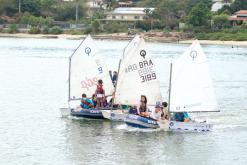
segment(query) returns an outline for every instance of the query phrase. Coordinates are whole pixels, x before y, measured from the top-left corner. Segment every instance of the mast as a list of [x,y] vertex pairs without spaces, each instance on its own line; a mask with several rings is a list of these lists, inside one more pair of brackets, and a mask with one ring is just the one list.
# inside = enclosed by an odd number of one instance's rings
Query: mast
[[170,109],[171,97],[171,88],[172,74],[172,62],[170,65],[170,72],[169,85],[169,92],[168,105],[168,115],[167,113],[168,117],[168,119],[169,121],[171,117],[170,113]]
[[116,90],[118,82],[119,72],[120,70],[121,60],[120,58],[119,62],[117,75],[116,84],[114,88],[114,93],[111,107],[111,113],[112,111],[114,102]]
[[68,84],[68,103],[70,100],[70,84],[71,70],[71,56],[69,59],[69,71]]

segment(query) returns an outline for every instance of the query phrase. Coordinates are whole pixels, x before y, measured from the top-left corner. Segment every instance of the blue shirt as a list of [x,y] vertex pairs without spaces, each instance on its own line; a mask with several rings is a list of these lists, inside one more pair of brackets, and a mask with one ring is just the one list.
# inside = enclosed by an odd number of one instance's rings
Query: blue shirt
[[174,113],[174,118],[176,121],[180,121],[183,122],[185,118],[186,119],[189,119],[190,118],[188,113],[186,112],[176,112],[178,113]]
[[91,99],[85,98],[87,99],[82,99],[81,102],[80,106],[83,108],[87,109],[91,108],[89,107],[90,105],[94,106],[94,104]]

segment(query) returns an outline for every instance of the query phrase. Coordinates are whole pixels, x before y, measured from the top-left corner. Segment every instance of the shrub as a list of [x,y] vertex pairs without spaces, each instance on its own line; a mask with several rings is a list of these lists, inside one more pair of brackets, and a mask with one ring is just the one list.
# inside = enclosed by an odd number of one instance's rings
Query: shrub
[[93,31],[91,27],[89,27],[84,30],[84,34],[89,34],[93,32],[91,31]]
[[126,24],[114,22],[112,23],[108,23],[104,25],[104,31],[108,33],[112,33],[127,32],[128,30],[128,26]]
[[213,16],[213,26],[216,30],[224,28],[230,27],[230,21],[228,19],[229,16],[225,14],[220,14],[222,15],[217,15]]
[[0,18],[0,24],[3,24],[5,21],[4,20]]
[[49,34],[49,30],[50,30],[48,26],[44,26],[42,32],[44,34]]
[[148,21],[137,21],[135,25],[137,29],[138,28],[143,29],[143,30],[148,31],[151,29],[151,23]]
[[53,27],[49,29],[49,34],[59,34],[63,33],[63,31],[60,27],[56,26],[53,26]]
[[45,18],[41,18],[41,21],[42,25],[49,26],[47,27],[52,27],[54,23],[54,19],[51,17],[47,17]]
[[83,32],[80,30],[74,30],[70,32],[70,34],[75,35],[83,35]]
[[212,33],[199,33],[195,34],[195,35],[197,39],[206,40],[216,40],[229,41],[233,40],[234,41],[247,41],[247,33],[245,32],[239,32],[234,34],[230,33],[222,32],[214,32]]
[[8,29],[8,32],[11,33],[17,33],[18,32],[18,28],[16,24],[11,24]]
[[44,18],[42,17],[38,17],[31,15],[28,13],[23,13],[25,14],[21,17],[20,22],[20,23],[24,24],[28,24],[32,26],[39,26],[43,25],[44,27],[44,25],[50,27],[54,24],[54,19],[51,17]]
[[93,21],[92,22],[92,29],[94,34],[95,34],[99,32],[100,32],[100,25],[99,21],[95,20]]
[[41,32],[40,28],[36,26],[32,26],[28,32],[28,33],[33,34],[39,34]]

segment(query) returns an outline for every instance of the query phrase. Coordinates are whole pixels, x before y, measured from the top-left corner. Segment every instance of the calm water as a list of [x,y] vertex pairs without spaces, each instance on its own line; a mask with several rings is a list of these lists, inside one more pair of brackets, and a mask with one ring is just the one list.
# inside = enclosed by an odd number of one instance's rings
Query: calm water
[[[0,38],[0,155],[0,164],[109,164],[166,164],[170,165],[203,164],[209,165],[214,164],[220,165],[231,164],[245,165],[247,161],[247,62],[247,48],[231,48],[231,46],[203,46],[209,60],[210,70],[214,83],[217,99],[221,109],[221,113],[214,113],[202,114],[207,120],[216,125],[211,133],[169,133],[157,130],[153,131],[127,128],[123,123],[112,123],[108,121],[100,121],[80,119],[61,118],[59,108],[67,106],[68,58],[80,41],[57,39],[22,39]],[[154,56],[161,82],[163,94],[165,99],[167,89],[169,62],[178,57],[189,45],[173,44],[149,43],[148,46]],[[98,46],[103,50],[103,55],[110,69],[116,70],[123,49],[127,42],[119,41],[97,41]]]

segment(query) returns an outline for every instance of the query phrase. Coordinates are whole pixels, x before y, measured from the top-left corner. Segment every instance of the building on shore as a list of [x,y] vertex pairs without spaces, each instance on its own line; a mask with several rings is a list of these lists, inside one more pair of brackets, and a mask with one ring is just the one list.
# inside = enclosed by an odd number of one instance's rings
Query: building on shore
[[247,10],[240,10],[234,13],[236,14],[231,16],[227,19],[230,21],[231,21],[233,26],[237,26],[240,25],[245,21],[247,21]]
[[141,8],[133,7],[127,8],[119,7],[121,8],[116,8],[114,11],[106,13],[106,21],[116,21],[131,22],[144,20],[146,17],[146,12],[144,12],[148,9],[149,11],[153,11],[155,9],[153,8]]

